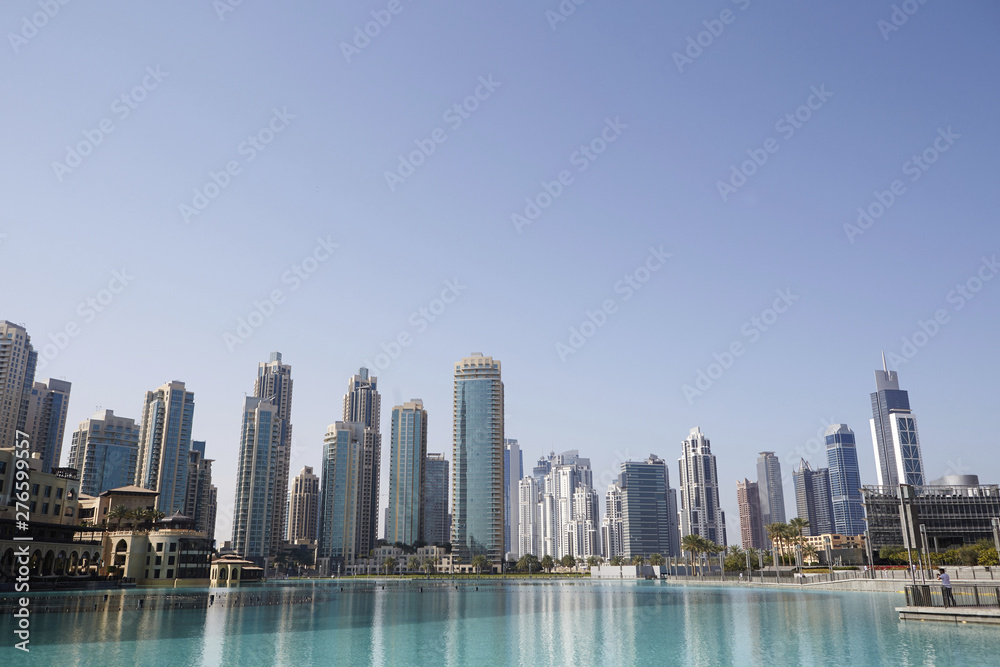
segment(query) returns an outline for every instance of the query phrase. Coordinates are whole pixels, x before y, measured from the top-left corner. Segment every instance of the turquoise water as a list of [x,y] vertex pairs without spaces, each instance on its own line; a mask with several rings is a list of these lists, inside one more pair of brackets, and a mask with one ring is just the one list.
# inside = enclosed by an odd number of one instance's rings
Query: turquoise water
[[[900,622],[892,608],[903,601],[899,594],[808,592],[756,588],[680,586],[654,582],[529,582],[503,584],[490,581],[460,585],[425,581],[385,582],[385,587],[349,582],[296,583],[243,589],[242,593],[315,591],[323,600],[293,605],[225,607],[32,615],[30,655],[13,649],[11,617],[1,619],[0,664],[97,665],[376,665],[527,665],[757,665],[1000,665],[1000,627]],[[167,594],[140,590],[129,595],[147,596]]]

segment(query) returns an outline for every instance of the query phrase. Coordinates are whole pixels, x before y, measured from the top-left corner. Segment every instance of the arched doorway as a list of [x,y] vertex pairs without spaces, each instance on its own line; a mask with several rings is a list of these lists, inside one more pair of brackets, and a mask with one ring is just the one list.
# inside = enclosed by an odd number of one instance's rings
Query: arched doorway
[[15,557],[13,547],[6,550],[0,560],[0,577],[12,579],[16,577],[16,570]]
[[52,574],[55,561],[55,555],[53,551],[49,549],[46,553],[43,559],[41,573],[44,576]]

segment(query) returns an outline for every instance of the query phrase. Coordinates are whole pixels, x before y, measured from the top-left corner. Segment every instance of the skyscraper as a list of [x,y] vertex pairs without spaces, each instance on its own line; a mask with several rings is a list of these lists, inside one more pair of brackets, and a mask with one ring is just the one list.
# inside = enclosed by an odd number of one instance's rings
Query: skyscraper
[[391,419],[390,466],[389,473],[389,502],[387,510],[386,533],[385,538],[390,544],[400,543],[411,545],[421,540],[424,519],[422,498],[426,482],[425,462],[427,454],[427,413],[420,399],[413,400],[393,408]]
[[647,557],[655,553],[665,556],[679,554],[676,518],[676,511],[671,516],[671,492],[666,461],[652,454],[646,460],[622,462],[619,480],[621,499],[622,531],[622,555],[629,558],[639,555]]
[[606,495],[606,515],[602,521],[601,528],[602,555],[608,559],[617,556],[624,556],[624,538],[622,489],[618,482],[614,482],[609,485]]
[[319,558],[328,560],[330,573],[343,573],[345,566],[352,565],[357,556],[367,557],[369,552],[358,553],[360,508],[361,502],[362,462],[367,430],[362,422],[337,422],[328,427],[324,441],[321,482],[319,552]]
[[278,442],[276,447],[274,469],[270,472],[274,477],[274,507],[270,516],[271,525],[269,535],[268,556],[276,555],[287,530],[287,497],[292,434],[291,416],[293,385],[290,365],[282,364],[282,356],[280,352],[272,352],[267,363],[259,362],[257,376],[254,383],[254,396],[272,402],[277,409],[275,416],[279,431]]
[[[598,555],[600,548],[600,525],[598,496],[592,487],[592,473],[590,460],[579,456],[579,450],[570,450],[559,454],[551,453],[549,457],[540,459],[531,478],[533,485],[519,484],[517,509],[520,523],[522,514],[529,525],[518,528],[517,542],[533,546],[533,551],[520,553],[531,553],[538,556],[547,555],[558,558],[568,555],[579,556]],[[537,508],[530,508],[530,489],[535,491]]]
[[46,382],[34,382],[30,394],[24,430],[29,434],[30,451],[40,453],[42,460],[42,472],[49,472],[60,466],[61,454],[71,388],[71,383],[51,378]]
[[710,443],[698,427],[690,430],[689,438],[682,443],[683,453],[679,460],[681,493],[681,537],[691,534],[699,535],[719,545],[726,546],[725,517],[719,502],[719,491],[715,457],[711,452]]
[[519,532],[519,489],[520,481],[523,476],[523,455],[516,439],[504,439],[504,497],[505,519],[505,553],[510,553],[512,558],[516,561],[519,556],[518,538]]
[[212,473],[211,466],[213,459],[206,459],[206,441],[192,441],[188,469],[188,485],[185,502],[185,515],[194,521],[196,530],[204,532],[209,542],[214,542],[214,536],[217,508],[217,489],[212,483]]
[[280,409],[271,399],[247,396],[244,404],[236,483],[233,523],[233,546],[237,553],[259,566],[265,566],[268,557],[274,555],[272,531],[280,526],[274,519],[280,505],[284,505],[285,498],[278,496],[278,481],[276,472],[279,466],[281,429]]
[[873,417],[870,423],[877,470],[878,484],[895,487],[901,483],[919,486],[924,484],[924,475],[915,414],[911,412],[907,391],[899,389],[898,375],[896,371],[888,371],[883,352],[883,370],[875,371],[876,381],[876,392],[871,394],[871,400]]
[[361,459],[359,469],[360,478],[359,485],[360,490],[356,553],[365,556],[375,548],[377,536],[379,496],[381,437],[380,430],[381,398],[377,388],[377,377],[370,377],[367,368],[362,367],[349,381],[349,387],[343,402],[343,422],[363,424]]
[[772,523],[786,523],[786,516],[783,492],[783,485],[779,458],[772,452],[761,452],[757,460],[757,468],[758,478],[757,482],[760,501],[761,522],[765,526]]
[[827,461],[829,471],[833,516],[833,532],[852,536],[864,534],[866,528],[859,467],[854,432],[845,424],[830,425],[825,434]]
[[449,544],[451,539],[450,522],[448,507],[448,500],[450,487],[449,463],[443,453],[428,453],[425,460],[425,479],[424,492],[422,500],[424,506],[423,541],[429,545],[442,545]]
[[802,533],[809,536],[833,533],[833,513],[829,472],[828,468],[812,469],[809,463],[802,459],[798,470],[794,471],[793,475],[795,483],[797,512],[799,517],[807,519],[809,524]]
[[77,470],[81,479],[80,492],[95,497],[105,491],[134,484],[138,454],[139,428],[134,419],[116,416],[112,410],[102,410],[80,423],[72,435],[68,466]]
[[518,508],[518,553],[523,556],[529,554],[538,556],[541,552],[540,538],[541,530],[539,513],[540,509],[539,500],[539,485],[534,476],[528,476],[519,481]]
[[156,508],[169,516],[177,512],[183,512],[185,496],[187,491],[187,475],[194,407],[194,394],[186,390],[184,382],[172,381],[153,391],[146,392],[141,422],[135,486],[157,491]]
[[290,496],[287,541],[293,544],[298,540],[316,541],[318,537],[319,519],[320,491],[319,478],[315,475],[313,467],[305,466],[293,480]]
[[466,564],[477,555],[485,555],[493,565],[499,564],[504,554],[504,478],[503,473],[504,431],[504,394],[500,362],[477,352],[454,365],[453,487],[453,548]]
[[741,532],[741,541],[744,549],[761,549],[766,548],[764,526],[762,522],[760,496],[758,483],[745,479],[741,482],[737,482],[737,499],[739,512]]
[[37,354],[30,341],[30,337],[24,327],[5,320],[0,320],[0,447],[14,446],[17,430],[25,431],[28,406],[37,362]]

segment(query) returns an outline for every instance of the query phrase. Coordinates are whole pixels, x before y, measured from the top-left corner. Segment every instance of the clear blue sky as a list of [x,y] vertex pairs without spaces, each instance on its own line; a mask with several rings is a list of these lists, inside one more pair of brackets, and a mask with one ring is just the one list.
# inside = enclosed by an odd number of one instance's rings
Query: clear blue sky
[[[46,20],[29,0],[11,0],[0,9],[3,88],[0,317],[26,324],[38,348],[73,324],[80,330],[37,375],[71,380],[70,430],[99,405],[138,419],[143,392],[176,378],[196,393],[195,438],[207,440],[221,502],[217,538],[228,540],[243,393],[251,390],[257,363],[279,349],[295,376],[293,472],[318,463],[325,426],[338,419],[349,375],[403,332],[410,342],[379,376],[386,445],[391,405],[420,396],[429,411],[431,449],[451,453],[452,364],[475,350],[502,360],[508,437],[520,439],[528,465],[543,452],[576,449],[591,457],[601,494],[622,460],[656,454],[669,460],[674,485],[681,440],[700,425],[717,453],[732,541],[738,538],[735,480],[754,476],[757,451],[774,449],[783,459],[789,515],[795,514],[790,469],[803,454],[818,466],[824,459],[807,444],[826,420],[850,424],[858,437],[863,480],[876,482],[868,421],[880,349],[902,356],[903,342],[942,309],[944,322],[898,370],[918,418],[927,475],[974,471],[986,482],[1000,482],[995,428],[999,280],[986,281],[970,301],[949,292],[994,269],[981,262],[999,252],[997,124],[1000,9],[992,2],[927,2],[891,32],[892,3],[639,2],[586,1],[566,21],[554,22],[557,0],[495,4],[403,2],[370,42],[345,56],[344,44],[391,3],[249,2],[221,14],[211,3],[68,3]],[[703,394],[688,400],[683,389],[736,341],[744,351]],[[609,299],[613,311],[574,354],[556,347]],[[281,301],[244,342],[223,339],[276,289]],[[402,182],[385,177],[418,142],[435,148]],[[845,232],[863,206],[879,213],[875,191],[892,204],[859,235]],[[512,222],[544,188],[560,193],[526,226]],[[763,163],[722,197],[719,184],[753,154]],[[767,312],[779,290],[791,290],[791,305],[774,320]],[[318,237],[339,245],[325,261],[311,263]],[[102,293],[116,270],[127,274],[120,294]],[[449,280],[460,285],[453,303],[436,303]],[[648,280],[629,294],[625,275]],[[927,149],[933,164],[906,163]],[[79,162],[66,151],[84,141]],[[600,155],[577,152],[591,141]]]

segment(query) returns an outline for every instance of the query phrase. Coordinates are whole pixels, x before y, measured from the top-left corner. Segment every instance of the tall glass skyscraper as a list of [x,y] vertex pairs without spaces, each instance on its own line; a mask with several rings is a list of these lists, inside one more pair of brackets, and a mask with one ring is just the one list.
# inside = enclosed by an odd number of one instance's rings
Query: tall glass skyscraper
[[705,437],[699,427],[690,430],[689,438],[682,443],[683,453],[679,460],[681,496],[681,538],[690,534],[699,535],[721,546],[726,546],[725,516],[719,501],[719,481],[717,476],[716,461],[710,449],[710,441]]
[[187,476],[194,406],[194,394],[187,391],[183,382],[171,381],[153,391],[146,392],[141,423],[135,485],[159,492],[155,507],[169,516],[177,512],[183,512],[187,488]]
[[356,553],[365,557],[376,547],[379,499],[381,443],[380,423],[381,409],[381,397],[377,389],[377,378],[369,375],[368,369],[363,367],[349,381],[349,387],[343,401],[343,422],[348,423],[360,423],[364,426],[359,473],[358,523]]
[[737,481],[737,498],[741,532],[741,541],[744,549],[762,549],[766,547],[764,525],[762,521],[760,496],[758,483],[749,481],[745,477],[742,482]]
[[321,569],[333,574],[346,572],[345,566],[353,564],[356,556],[367,557],[369,552],[357,552],[361,495],[361,471],[366,429],[364,424],[359,422],[337,422],[328,427],[324,442],[322,465],[320,512],[319,557],[326,561],[327,566],[321,565]]
[[[648,557],[655,553],[665,556],[679,555],[679,549],[675,501],[671,500],[672,492],[669,485],[667,464],[663,459],[650,455],[645,461],[627,461],[622,463],[619,483],[621,498],[622,543],[620,548],[627,559],[637,555]],[[610,534],[613,528],[608,525],[609,539],[614,539]]]
[[37,364],[37,353],[32,346],[30,337],[24,327],[5,320],[0,320],[0,369],[4,369],[0,376],[0,447],[13,447],[16,440],[16,432],[25,430],[27,412]]
[[422,540],[429,545],[442,545],[449,544],[451,540],[448,501],[450,485],[449,462],[442,453],[428,453],[425,460],[425,481],[424,492],[422,500],[424,508],[423,512],[424,518]]
[[903,484],[924,485],[924,475],[915,414],[911,412],[907,391],[899,389],[898,374],[894,371],[888,371],[883,353],[883,370],[875,371],[876,381],[876,392],[871,394],[873,418],[870,422],[877,469],[878,484],[893,487]]
[[272,555],[273,532],[277,527],[274,520],[279,504],[284,506],[285,498],[277,496],[277,469],[280,454],[281,422],[278,405],[262,397],[245,397],[237,472],[233,522],[233,546],[238,554],[260,566],[264,566],[268,557]]
[[804,535],[814,536],[833,532],[833,514],[829,470],[824,468],[813,470],[808,462],[802,459],[798,470],[793,472],[796,494],[796,504],[798,516],[808,520],[809,524],[803,531]]
[[275,416],[279,432],[275,453],[275,460],[273,469],[275,502],[270,518],[271,524],[268,551],[269,556],[276,556],[287,529],[287,497],[292,436],[291,413],[293,384],[290,365],[283,364],[281,352],[272,352],[268,362],[259,362],[257,376],[254,383],[254,396],[271,402],[277,409]]
[[520,481],[523,477],[523,454],[516,439],[505,439],[504,448],[504,493],[505,515],[505,552],[510,553],[514,561],[519,557],[519,487]]
[[783,492],[783,484],[779,459],[774,452],[761,452],[757,460],[758,486],[758,492],[760,500],[760,511],[762,524],[766,526],[771,523],[786,523],[786,516]]
[[130,485],[134,483],[138,451],[139,428],[133,419],[116,416],[112,410],[103,410],[81,422],[72,436],[68,466],[77,470],[80,475],[80,492],[96,497],[105,491]]
[[67,416],[71,387],[71,383],[51,378],[46,382],[35,382],[31,390],[26,418],[25,430],[30,436],[30,448],[32,452],[38,452],[42,457],[42,472],[50,472],[60,466],[61,454]]
[[504,442],[504,394],[500,362],[478,352],[455,363],[453,406],[454,413],[453,440],[454,484],[452,542],[455,551],[466,564],[476,555],[485,555],[493,565],[499,564],[504,554],[504,485],[503,464]]
[[864,534],[866,527],[862,499],[860,474],[854,432],[845,424],[834,424],[829,427],[825,434],[827,457],[832,501],[834,532],[841,534],[854,536]]
[[393,408],[391,419],[390,467],[389,472],[389,499],[385,540],[391,544],[400,543],[411,545],[420,540],[424,521],[422,498],[426,482],[425,464],[427,453],[427,413],[421,400],[416,399]]

